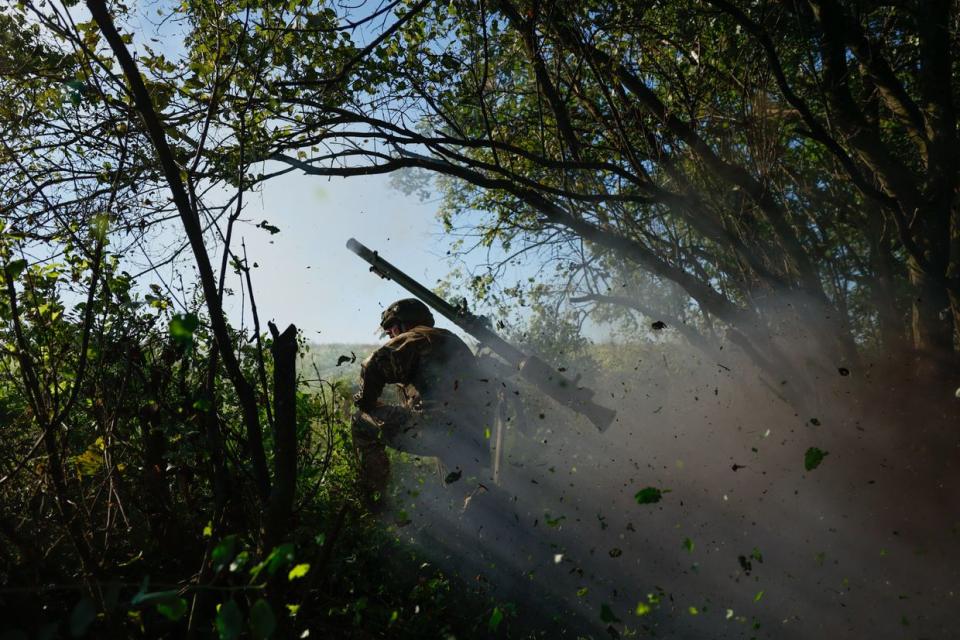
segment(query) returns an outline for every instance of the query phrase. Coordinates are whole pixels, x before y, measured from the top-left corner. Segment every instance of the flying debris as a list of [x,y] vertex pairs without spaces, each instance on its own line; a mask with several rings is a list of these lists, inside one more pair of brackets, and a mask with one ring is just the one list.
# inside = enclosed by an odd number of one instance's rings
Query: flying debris
[[351,350],[351,356],[341,355],[338,358],[336,365],[338,367],[348,362],[352,364],[356,362],[356,354]]

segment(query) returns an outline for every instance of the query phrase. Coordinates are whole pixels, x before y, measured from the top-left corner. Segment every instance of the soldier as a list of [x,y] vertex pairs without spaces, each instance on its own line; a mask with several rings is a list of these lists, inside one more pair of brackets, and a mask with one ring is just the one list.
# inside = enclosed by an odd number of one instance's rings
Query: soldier
[[[373,507],[382,500],[389,476],[389,463],[384,445],[416,455],[439,457],[449,472],[444,479],[448,483],[476,476],[485,465],[488,451],[483,432],[485,408],[481,395],[483,382],[474,355],[461,339],[447,330],[434,327],[434,319],[428,307],[418,299],[408,298],[393,303],[382,314],[380,326],[390,337],[389,341],[370,355],[362,364],[360,390],[353,398],[357,409],[352,422],[353,439],[359,457],[361,489]],[[379,400],[385,384],[396,383],[401,400],[399,405],[383,404]]]

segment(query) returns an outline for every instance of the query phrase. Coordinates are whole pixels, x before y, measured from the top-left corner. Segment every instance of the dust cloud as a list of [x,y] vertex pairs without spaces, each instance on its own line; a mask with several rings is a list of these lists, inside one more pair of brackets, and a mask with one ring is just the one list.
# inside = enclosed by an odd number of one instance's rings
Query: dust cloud
[[445,486],[422,459],[396,473],[390,511],[382,516],[399,538],[414,546],[438,566],[494,599],[506,614],[498,635],[560,637],[774,638],[956,638],[960,584],[957,404],[952,394],[938,387],[919,387],[891,363],[842,367],[821,374],[802,409],[784,400],[776,385],[790,386],[791,380],[770,381],[730,344],[708,355],[668,338],[640,349],[614,345],[625,365],[581,383],[597,390],[597,401],[618,411],[616,422],[602,434],[582,417],[509,380],[503,396],[514,399],[505,413],[498,481],[462,509],[466,481]]

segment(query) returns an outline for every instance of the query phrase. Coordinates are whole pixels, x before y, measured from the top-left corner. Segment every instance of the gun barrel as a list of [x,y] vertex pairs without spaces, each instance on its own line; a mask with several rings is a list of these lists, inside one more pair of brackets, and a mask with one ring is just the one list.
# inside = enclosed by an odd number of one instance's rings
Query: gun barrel
[[371,265],[371,270],[384,278],[392,280],[492,350],[514,367],[522,376],[558,402],[587,417],[601,432],[613,422],[616,412],[593,402],[593,392],[584,388],[580,388],[535,356],[529,356],[504,340],[489,328],[477,317],[461,308],[453,306],[355,239],[349,238],[346,247]]

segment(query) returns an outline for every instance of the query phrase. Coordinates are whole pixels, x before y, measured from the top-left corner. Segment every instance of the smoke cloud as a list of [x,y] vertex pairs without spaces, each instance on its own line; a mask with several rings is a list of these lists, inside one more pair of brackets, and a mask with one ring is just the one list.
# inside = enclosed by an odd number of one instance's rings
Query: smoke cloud
[[[960,585],[957,402],[944,388],[917,389],[904,370],[885,362],[812,373],[812,397],[801,403],[784,401],[791,379],[773,381],[729,344],[708,355],[669,338],[647,346],[615,345],[621,361],[636,361],[582,383],[596,390],[598,401],[618,411],[617,421],[602,434],[583,418],[538,396],[533,389],[507,385],[507,420],[503,429],[499,479],[462,509],[468,479],[444,487],[426,459],[398,470],[387,523],[436,565],[483,590],[506,607],[503,626],[512,636],[535,630],[564,637],[652,635],[674,638],[945,638],[954,633]],[[801,342],[785,340],[802,358]]]

